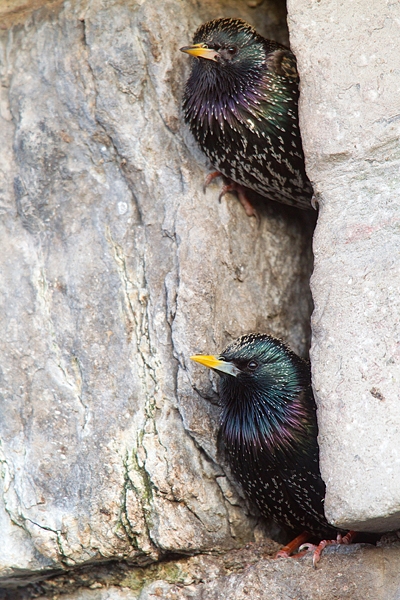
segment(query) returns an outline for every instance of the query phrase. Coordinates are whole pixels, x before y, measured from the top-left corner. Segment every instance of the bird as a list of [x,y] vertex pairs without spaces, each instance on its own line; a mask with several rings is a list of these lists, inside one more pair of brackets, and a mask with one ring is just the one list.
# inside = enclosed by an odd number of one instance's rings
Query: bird
[[182,106],[184,118],[197,142],[217,172],[207,177],[207,183],[220,173],[232,183],[224,187],[220,196],[227,191],[236,190],[248,215],[256,214],[246,194],[246,189],[251,189],[265,198],[304,209],[311,208],[313,190],[306,173],[298,119],[299,78],[294,54],[285,46],[261,36],[251,25],[240,19],[232,18],[221,18],[204,23],[195,32],[192,45],[181,47],[181,51],[194,57],[192,69],[185,88]]
[[[189,358],[215,371],[220,375],[219,395],[221,407],[220,426],[220,435],[232,473],[250,501],[256,505],[262,516],[273,519],[287,528],[303,542],[310,536],[324,538],[324,547],[329,543],[348,542],[349,538],[342,538],[342,533],[327,522],[324,512],[325,485],[322,479],[319,466],[318,428],[316,414],[316,406],[311,385],[310,365],[291,350],[281,341],[269,335],[253,333],[240,337],[227,346],[219,355],[194,355]],[[312,561],[318,561],[322,548]]]

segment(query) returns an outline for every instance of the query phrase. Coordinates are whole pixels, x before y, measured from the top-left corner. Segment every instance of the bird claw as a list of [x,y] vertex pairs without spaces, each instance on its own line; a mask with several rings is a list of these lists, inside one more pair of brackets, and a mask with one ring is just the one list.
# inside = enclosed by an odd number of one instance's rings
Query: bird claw
[[203,188],[203,192],[206,193],[206,190],[208,186],[215,178],[223,176],[221,172],[217,171],[214,171],[207,176],[204,182]]
[[303,544],[299,547],[299,551],[304,553],[313,552],[312,562],[315,569],[320,559],[323,549],[332,541],[324,540],[317,545],[310,543]]
[[357,533],[353,531],[349,531],[345,536],[338,534],[336,540],[323,540],[317,545],[309,543],[305,543],[300,546],[299,549],[300,552],[304,551],[308,552],[312,551],[313,553],[312,563],[315,569],[319,561],[322,553],[325,548],[330,545],[347,545],[351,544],[354,539]]
[[254,216],[258,224],[260,223],[260,218],[256,210],[251,203],[247,197],[244,187],[239,184],[233,183],[232,191],[236,192],[239,200],[243,207],[248,217]]
[[[240,184],[232,181],[230,183],[223,185],[220,193],[218,197],[220,203],[222,198],[227,192],[235,192],[246,213],[249,217],[253,216],[256,218],[258,225],[260,222],[260,218],[257,212],[247,197],[246,192],[246,188]],[[204,183],[203,189],[204,193],[209,184],[216,178],[224,175],[218,171],[214,171],[207,176]]]
[[288,558],[292,555],[287,551],[282,549],[276,553],[274,557],[275,559],[282,558]]
[[[309,534],[307,532],[303,532],[303,533],[299,535],[282,548],[276,553],[274,557],[275,559],[280,558],[290,558],[293,553],[299,548],[299,546],[309,538]],[[296,555],[295,558],[300,558],[300,556]]]
[[314,210],[318,210],[319,206],[319,201],[316,195],[314,194],[311,199],[311,205]]

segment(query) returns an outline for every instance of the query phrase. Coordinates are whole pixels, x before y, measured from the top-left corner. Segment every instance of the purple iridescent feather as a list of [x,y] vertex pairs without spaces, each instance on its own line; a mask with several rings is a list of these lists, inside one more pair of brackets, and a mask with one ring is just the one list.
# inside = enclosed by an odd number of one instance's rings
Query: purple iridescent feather
[[298,78],[295,59],[292,53],[281,45],[263,38],[249,25],[238,19],[221,19],[204,24],[194,35],[194,44],[203,44],[209,48],[221,49],[232,46],[238,50],[232,59],[225,59],[222,51],[217,61],[194,57],[192,71],[187,83],[183,103],[185,119],[198,143],[214,167],[227,177],[267,198],[302,208],[310,208],[312,189],[305,172],[304,159],[298,123]]

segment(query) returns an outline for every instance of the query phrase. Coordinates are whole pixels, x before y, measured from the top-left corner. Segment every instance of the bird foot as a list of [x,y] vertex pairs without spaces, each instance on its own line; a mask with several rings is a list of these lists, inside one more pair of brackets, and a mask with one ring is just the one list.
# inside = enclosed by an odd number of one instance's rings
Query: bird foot
[[314,193],[311,200],[311,205],[314,210],[318,210],[319,204],[319,202],[317,197]]
[[[304,532],[295,538],[275,554],[274,558],[289,558],[300,546],[304,544],[310,536],[307,532]],[[295,558],[300,558],[299,553],[295,554]],[[302,557],[308,550],[305,552],[300,552]]]
[[[224,185],[223,186],[220,193],[218,198],[220,203],[222,198],[226,193],[231,192],[235,192],[246,213],[249,217],[254,216],[259,223],[259,217],[257,212],[247,197],[246,192],[246,188],[240,184],[233,181],[229,183]],[[206,178],[203,188],[204,192],[210,183],[216,178],[224,175],[220,172],[216,171],[209,174]]]
[[219,198],[219,202],[226,193],[231,192],[236,192],[238,198],[244,209],[248,217],[254,216],[259,223],[259,217],[257,212],[247,197],[245,187],[235,182],[231,182],[231,183],[223,186],[220,193]]
[[208,186],[214,179],[219,177],[223,177],[223,175],[222,173],[218,171],[214,171],[207,176],[204,182],[203,188],[203,192],[205,193]]
[[315,568],[321,557],[322,551],[329,545],[348,545],[352,543],[357,534],[355,531],[350,531],[344,536],[338,533],[336,540],[323,540],[317,545],[306,543],[302,544],[299,548],[300,552],[304,551],[309,552],[309,551],[313,552],[313,567]]

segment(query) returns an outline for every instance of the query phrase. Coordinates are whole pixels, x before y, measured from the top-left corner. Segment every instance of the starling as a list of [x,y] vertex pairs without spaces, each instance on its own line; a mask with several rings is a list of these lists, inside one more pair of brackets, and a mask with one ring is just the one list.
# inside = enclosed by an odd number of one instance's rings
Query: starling
[[320,474],[317,435],[316,407],[311,387],[309,364],[295,354],[280,341],[268,335],[250,334],[239,338],[228,346],[219,356],[192,356],[193,360],[214,370],[220,375],[220,399],[222,407],[220,433],[232,471],[249,499],[257,506],[263,516],[285,525],[296,535],[305,531],[314,536],[323,537],[335,535],[338,531],[327,523],[323,509],[325,486]]
[[185,46],[180,50],[195,57],[190,76],[187,82],[183,100],[184,117],[201,148],[217,171],[234,183],[230,186],[225,187],[225,191],[236,188],[249,215],[251,211],[245,203],[244,192],[247,187],[268,199],[305,209],[311,208],[312,188],[305,171],[304,158],[298,122],[298,76],[295,57],[290,50],[274,41],[268,40],[259,35],[252,26],[240,19],[222,18],[204,24],[195,32],[192,46]]

